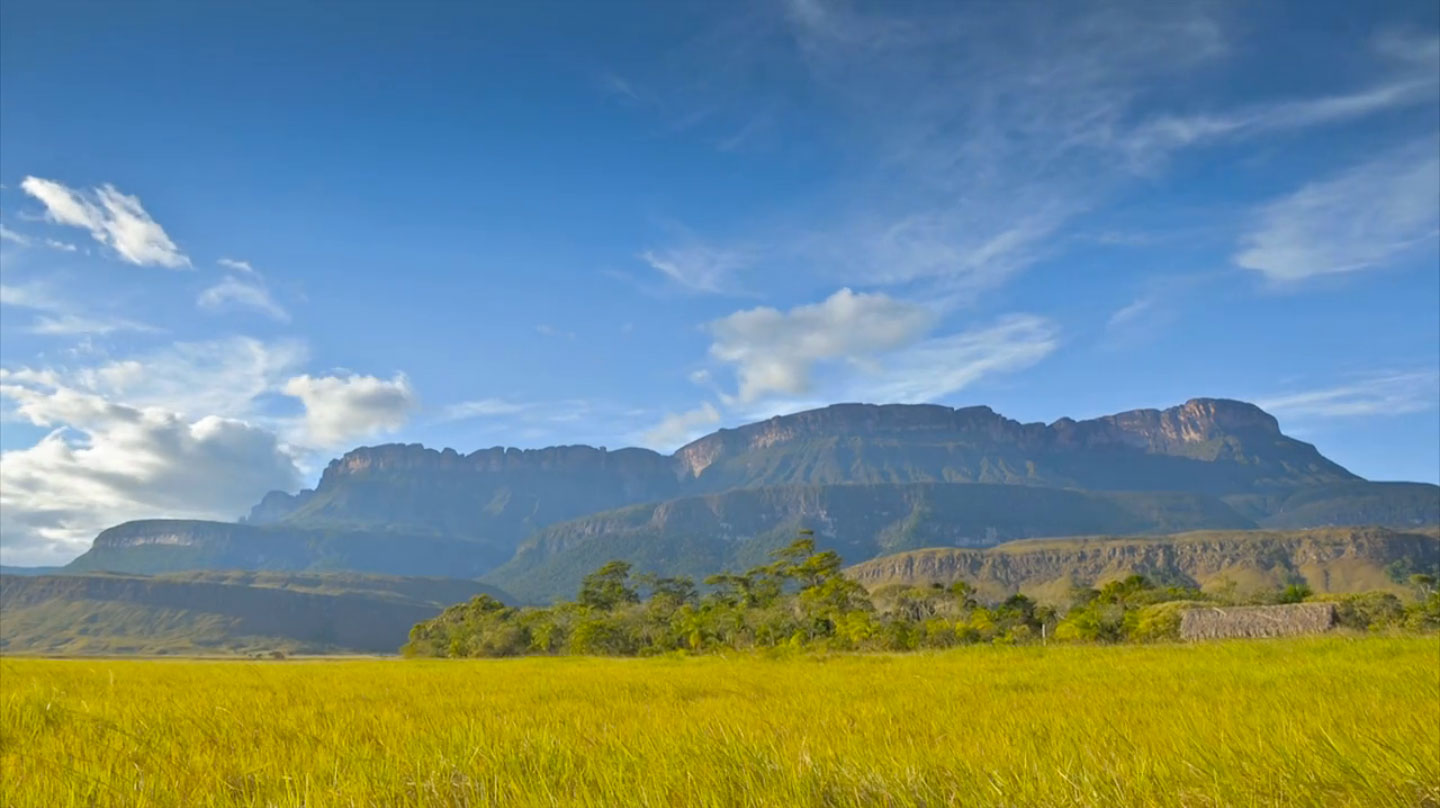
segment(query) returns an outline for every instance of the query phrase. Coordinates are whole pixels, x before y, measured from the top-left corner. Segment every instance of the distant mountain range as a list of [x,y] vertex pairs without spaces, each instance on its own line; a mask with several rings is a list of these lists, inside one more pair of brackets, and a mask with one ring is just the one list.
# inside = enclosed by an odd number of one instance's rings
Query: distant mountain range
[[466,455],[408,444],[358,448],[331,462],[314,490],[269,493],[241,523],[147,520],[112,527],[65,570],[143,573],[197,569],[339,570],[481,578],[525,601],[571,594],[581,574],[611,558],[626,558],[643,570],[700,575],[757,561],[803,526],[851,562],[929,546],[988,547],[1008,540],[1044,536],[1153,534],[1206,529],[1288,528],[1372,524],[1408,527],[1440,523],[1440,488],[1429,484],[1367,482],[1321,455],[1312,445],[1284,435],[1273,417],[1251,403],[1199,398],[1165,410],[1137,410],[1085,421],[1022,424],[982,407],[842,404],[712,433],[666,456],[649,450],[571,446],[534,450],[489,448]]

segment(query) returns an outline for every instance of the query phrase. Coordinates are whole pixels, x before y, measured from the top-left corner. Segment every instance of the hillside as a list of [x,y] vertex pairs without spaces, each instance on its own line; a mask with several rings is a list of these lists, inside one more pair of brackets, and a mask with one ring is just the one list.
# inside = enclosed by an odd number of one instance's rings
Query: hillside
[[435,575],[474,576],[509,557],[486,545],[437,535],[415,535],[397,531],[362,531],[270,525],[259,526],[191,520],[143,520],[130,522],[102,531],[87,551],[64,568],[65,572],[103,571],[145,573],[211,569],[230,569],[310,571],[345,570],[396,575]]
[[1440,570],[1440,531],[1402,531],[1379,528],[1330,528],[1297,531],[1198,531],[1169,536],[1071,538],[1017,541],[986,549],[930,548],[879,557],[850,567],[847,573],[871,590],[892,584],[921,585],[966,581],[985,597],[1000,598],[1018,591],[1044,601],[1063,600],[1070,588],[1092,586],[1137,573],[1156,580],[1184,582],[1210,591],[1231,586],[1240,594],[1277,588],[1301,580],[1319,594],[1379,590],[1404,591],[1404,587],[1390,571]]
[[[983,407],[841,404],[714,432],[667,456],[648,450],[570,446],[533,450],[491,448],[465,455],[413,445],[362,446],[329,463],[314,490],[269,493],[241,524],[147,519],[107,529],[68,569],[149,572],[214,568],[363,571],[402,574],[523,576],[528,593],[564,594],[595,553],[610,552],[680,570],[710,570],[715,563],[741,563],[764,550],[769,532],[810,522],[849,557],[858,559],[929,544],[982,546],[1006,539],[1044,535],[1370,524],[1409,526],[1440,523],[1440,489],[1433,485],[1366,482],[1321,455],[1315,447],[1282,434],[1275,419],[1254,405],[1219,399],[1198,399],[1164,410],[1138,410],[1082,421],[1021,424]],[[945,486],[978,485],[968,493],[857,495],[866,507],[846,507],[857,486]],[[845,496],[822,492],[839,485]]]
[[526,600],[543,601],[573,595],[582,577],[610,559],[624,559],[641,571],[701,577],[725,569],[737,569],[765,562],[767,552],[792,540],[798,528],[814,530],[819,543],[853,562],[901,550],[940,545],[982,547],[1017,538],[1085,533],[1173,532],[1201,527],[1247,528],[1256,526],[1214,498],[1194,494],[1098,493],[1015,485],[920,483],[876,485],[783,486],[740,490],[626,508],[553,525],[524,541],[513,559],[484,577]]
[[0,576],[0,651],[7,653],[64,654],[241,654],[259,651],[318,653],[352,652],[393,653],[404,642],[412,625],[437,614],[445,606],[481,593],[506,598],[498,589],[471,581],[351,575],[287,575],[275,573],[217,572],[143,576],[106,574],[90,575]]

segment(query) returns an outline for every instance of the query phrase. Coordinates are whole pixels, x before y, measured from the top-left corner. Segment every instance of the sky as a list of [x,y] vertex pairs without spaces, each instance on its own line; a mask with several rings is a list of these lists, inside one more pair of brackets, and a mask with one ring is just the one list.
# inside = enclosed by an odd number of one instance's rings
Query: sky
[[328,460],[357,445],[399,441],[459,449],[582,443],[670,450],[712,430],[840,401],[983,404],[1023,422],[1090,417],[1206,396],[1251,400],[1276,415],[1284,429],[1367,479],[1437,481],[1440,475],[1440,13],[1435,2],[844,3],[828,0],[614,3],[5,2],[0,8],[0,559],[9,564],[60,563],[84,551],[99,528],[143,517],[237,518],[266,491],[312,485]]

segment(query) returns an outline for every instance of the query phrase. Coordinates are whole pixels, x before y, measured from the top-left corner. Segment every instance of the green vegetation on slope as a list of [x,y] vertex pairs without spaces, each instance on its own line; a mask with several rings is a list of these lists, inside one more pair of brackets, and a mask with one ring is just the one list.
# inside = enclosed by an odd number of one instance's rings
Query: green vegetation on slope
[[525,540],[511,561],[482,577],[529,601],[543,602],[572,593],[584,575],[612,558],[627,561],[638,570],[664,575],[704,576],[717,570],[760,564],[769,552],[785,545],[799,528],[813,530],[820,544],[854,561],[920,547],[947,546],[984,547],[1015,538],[1078,534],[1165,533],[1202,527],[1241,529],[1255,525],[1214,498],[1196,494],[1088,492],[1014,485],[915,483],[907,484],[796,486],[747,489],[626,508],[554,525]]
[[789,806],[809,808],[1050,806],[1056,808],[1409,808],[1440,803],[1440,744],[1434,638],[1319,639],[1147,646],[978,647],[934,654],[764,658],[752,655],[641,660],[580,658],[473,661],[189,662],[0,659],[0,776],[7,805],[24,808],[67,805],[176,807],[368,805],[536,808],[558,806]]
[[317,653],[350,651],[393,653],[405,639],[413,623],[437,615],[444,604],[482,594],[504,596],[498,590],[475,582],[446,579],[252,572],[211,572],[144,576],[107,574],[22,577],[0,576],[0,649],[7,653],[84,654],[240,654],[267,651]]
[[[842,571],[840,557],[832,551],[816,551],[813,538],[803,537],[773,554],[773,561],[738,574],[724,573],[704,579],[712,590],[702,595],[691,578],[649,576],[632,581],[629,563],[613,560],[583,579],[576,599],[546,608],[513,608],[481,595],[415,627],[405,648],[406,655],[464,657],[565,654],[653,655],[676,651],[726,651],[766,648],[902,651],[986,642],[1011,643],[1057,640],[1116,642],[1178,640],[1182,610],[1204,603],[1235,605],[1233,593],[1212,597],[1179,581],[1159,585],[1138,574],[1094,588],[1071,588],[1063,611],[1016,593],[999,602],[982,603],[968,584],[889,587],[872,595]],[[1408,608],[1391,592],[1349,596],[1340,603],[1347,627],[1370,631],[1401,629],[1428,631],[1440,629],[1440,594],[1434,591],[1435,576],[1422,574],[1414,578],[1414,603]],[[1294,583],[1250,598],[1249,603],[1294,603],[1314,594],[1301,583]]]

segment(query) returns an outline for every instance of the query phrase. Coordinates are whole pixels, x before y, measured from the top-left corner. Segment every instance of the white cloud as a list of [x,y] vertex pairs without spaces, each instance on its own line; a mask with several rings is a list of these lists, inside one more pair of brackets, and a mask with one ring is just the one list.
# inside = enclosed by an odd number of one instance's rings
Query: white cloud
[[1260,398],[1256,403],[1260,407],[1277,415],[1321,417],[1343,417],[1381,415],[1394,415],[1427,411],[1435,408],[1440,400],[1440,375],[1433,371],[1412,371],[1374,376],[1355,383],[1320,389]]
[[29,238],[8,228],[0,224],[0,240],[8,241],[25,247],[31,243]]
[[[1162,167],[1177,151],[1363,120],[1383,112],[1434,103],[1439,72],[1433,35],[1381,37],[1372,49],[1368,77],[1328,93],[1273,98],[1247,105],[1198,112],[1176,107],[1176,99],[1193,98],[1193,81],[1222,64],[1231,50],[1221,8],[1207,3],[1065,3],[1040,16],[1024,3],[882,4],[789,0],[775,12],[730,22],[703,48],[689,49],[673,74],[693,77],[672,90],[716,125],[731,128],[775,108],[799,110],[773,124],[808,137],[817,121],[824,126],[821,149],[837,158],[826,194],[789,206],[769,206],[741,232],[750,273],[805,271],[838,283],[868,286],[909,283],[925,294],[967,299],[1056,254],[1065,230]],[[736,267],[710,258],[728,255],[723,242],[692,256],[688,234],[644,254],[651,265],[690,289],[721,291]],[[799,65],[801,75],[772,80],[789,65]]]
[[313,377],[307,374],[291,378],[282,389],[285,394],[300,399],[305,409],[302,441],[328,447],[337,446],[397,428],[403,424],[418,403],[407,378],[401,373],[389,380],[360,375]]
[[575,332],[562,330],[551,325],[542,323],[537,325],[535,329],[538,334],[548,337],[557,338],[574,339],[576,336]]
[[25,367],[0,369],[0,381],[35,382],[64,387],[140,409],[155,408],[177,413],[193,422],[210,414],[256,422],[269,422],[257,410],[256,399],[275,390],[299,369],[307,354],[303,344],[293,341],[263,342],[252,338],[236,337],[211,341],[176,343],[156,351],[79,366]]
[[103,335],[121,331],[142,332],[153,332],[159,330],[146,324],[123,318],[80,312],[54,295],[47,286],[34,282],[20,285],[0,284],[0,305],[30,309],[41,313],[26,330],[33,334],[62,336],[85,335]]
[[0,284],[0,305],[4,305],[44,310],[55,310],[59,305],[43,286],[32,283],[22,285]]
[[140,322],[119,318],[101,318],[72,314],[44,315],[37,317],[34,323],[28,330],[35,334],[57,336],[94,335],[106,335],[117,332],[154,332],[158,329]]
[[1138,298],[1114,312],[1107,322],[1107,328],[1116,328],[1124,326],[1133,322],[1138,318],[1155,307],[1157,301],[1155,295],[1147,295]]
[[197,299],[197,304],[202,308],[212,310],[221,310],[231,307],[244,307],[256,310],[278,321],[287,322],[291,319],[289,313],[275,301],[266,287],[259,280],[245,281],[232,276],[226,276],[223,280],[201,292]]
[[193,420],[159,407],[133,408],[81,390],[41,385],[45,374],[10,374],[0,386],[0,394],[17,403],[16,413],[37,426],[59,426],[32,447],[7,451],[0,455],[0,531],[6,563],[60,563],[80,552],[99,530],[128,519],[165,517],[180,518],[232,519],[270,489],[293,489],[300,482],[294,462],[272,432],[244,421],[211,416]]
[[1271,282],[1295,282],[1318,276],[1383,267],[1414,246],[1435,237],[1440,227],[1440,143],[1430,140],[1392,151],[1324,180],[1308,184],[1292,194],[1263,206],[1257,213],[1255,223],[1242,240],[1242,249],[1233,259],[1237,265],[1263,273]]
[[497,398],[488,398],[461,402],[447,406],[442,410],[441,421],[452,421],[517,414],[526,411],[528,405]]
[[221,257],[216,263],[221,266],[230,269],[247,273],[256,273],[254,267],[247,261]]
[[667,414],[659,424],[644,433],[643,437],[645,444],[658,449],[673,449],[698,437],[708,431],[707,427],[711,427],[721,420],[721,414],[711,402],[705,402],[700,407],[680,413]]
[[1032,366],[1051,353],[1059,345],[1055,328],[1047,319],[1033,315],[1016,314],[1002,317],[994,324],[951,335],[926,340],[877,360],[875,370],[858,372],[846,386],[845,400],[861,400],[878,403],[919,403],[936,402],[989,376],[1018,371]]
[[144,209],[137,197],[127,196],[108,183],[87,191],[73,189],[54,181],[28,176],[21,183],[22,190],[45,205],[47,219],[53,223],[87,229],[95,240],[112,248],[122,260],[138,265],[152,265],[178,269],[189,267],[191,263],[160,226]]
[[734,274],[748,264],[752,258],[744,251],[733,249],[722,249],[694,243],[660,249],[645,250],[639,257],[647,264],[677,285],[691,291],[709,293],[735,293]]
[[[234,519],[268,490],[298,487],[301,463],[311,456],[290,437],[328,444],[400,425],[415,399],[403,375],[387,381],[366,376],[326,377],[295,376],[306,352],[302,343],[284,341],[268,343],[240,337],[206,342],[180,343],[146,354],[76,366],[0,368],[0,393],[7,405],[2,417],[56,428],[32,447],[6,452],[0,462],[0,544],[8,563],[56,561],[75,554],[100,529],[127,519],[161,517]],[[298,397],[305,407],[302,415],[278,414],[270,408],[277,391]]]
[[707,327],[715,339],[709,351],[716,360],[735,366],[739,384],[738,397],[741,402],[750,402],[771,393],[799,394],[810,389],[812,368],[819,362],[830,360],[860,360],[913,343],[935,323],[935,313],[928,308],[880,294],[855,293],[845,287],[820,303],[798,306],[785,313],[767,306],[740,311],[710,323]]

